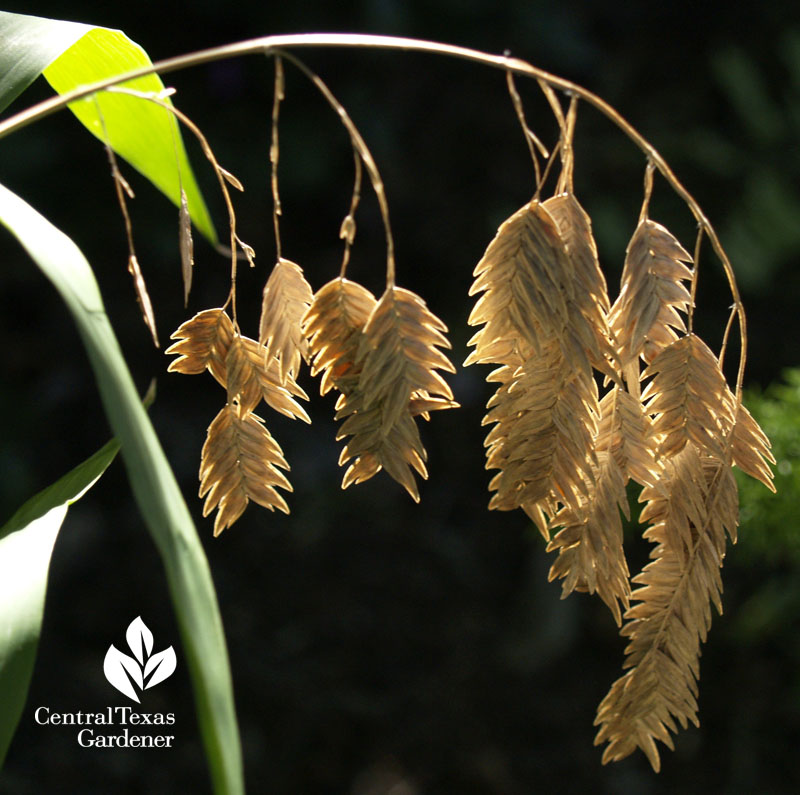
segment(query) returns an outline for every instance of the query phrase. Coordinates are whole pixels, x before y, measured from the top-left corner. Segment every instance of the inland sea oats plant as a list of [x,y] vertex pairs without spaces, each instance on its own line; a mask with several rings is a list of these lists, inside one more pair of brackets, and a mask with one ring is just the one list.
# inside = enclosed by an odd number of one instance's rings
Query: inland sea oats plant
[[[228,212],[230,289],[215,306],[196,313],[171,334],[169,371],[194,375],[208,372],[222,388],[220,411],[210,424],[200,455],[199,478],[204,517],[215,511],[214,536],[231,527],[251,503],[288,513],[291,505],[290,460],[268,429],[268,410],[310,423],[297,377],[304,364],[319,378],[321,394],[335,390],[343,489],[385,472],[419,502],[419,479],[427,477],[427,457],[418,420],[459,406],[445,376],[454,372],[446,326],[418,295],[402,287],[402,265],[396,264],[388,201],[377,164],[356,125],[325,83],[296,56],[308,46],[422,51],[483,64],[502,74],[532,159],[534,186],[530,200],[503,222],[474,267],[469,324],[476,327],[464,365],[489,365],[485,448],[490,510],[523,510],[554,555],[549,579],[560,581],[564,597],[575,590],[599,595],[627,640],[623,673],[598,707],[596,744],[605,743],[603,762],[620,760],[639,748],[659,771],[658,741],[671,748],[677,727],[696,723],[700,648],[708,633],[713,607],[721,611],[721,576],[728,538],[735,543],[739,509],[734,465],[772,489],[770,443],[741,401],[747,346],[745,315],[731,264],[709,220],[657,151],[608,104],[581,87],[515,59],[432,42],[366,35],[300,34],[256,39],[148,64],[129,64],[56,85],[61,95],[0,122],[0,139],[62,107],[90,109],[84,121],[107,148],[129,243],[129,265],[145,320],[158,340],[126,206],[129,192],[114,151],[153,179],[144,160],[127,151],[119,136],[145,107],[164,127],[171,152],[169,195],[179,209],[179,249],[187,301],[194,265],[192,225],[211,238],[180,142],[179,126],[197,139],[214,173]],[[218,161],[202,131],[175,106],[163,85],[142,85],[147,77],[252,52],[274,60],[269,169],[277,257],[264,282],[259,327],[249,332],[240,326],[236,270],[244,263],[255,268],[255,252],[238,234],[233,193],[244,188]],[[323,275],[316,291],[281,244],[279,180],[280,111],[285,98],[285,63],[309,79],[344,126],[352,145],[355,168],[351,201],[341,226],[343,254],[338,274]],[[603,113],[642,152],[643,184],[639,217],[633,219],[619,289],[612,301],[588,216],[574,190],[576,120],[580,109]],[[386,237],[386,280],[380,297],[346,276],[365,173],[377,198]],[[698,260],[708,247],[726,275],[733,306],[720,351],[714,352],[695,332]],[[690,250],[651,213],[655,178],[684,202],[698,229]],[[631,576],[623,542],[623,517],[630,519],[629,484],[639,488],[641,534],[652,544],[649,564]],[[555,118],[556,137],[548,142],[529,127],[515,79],[534,80]],[[734,328],[738,328],[740,354],[735,384],[728,385],[721,366]],[[215,776],[219,791],[237,789],[236,761]],[[202,671],[198,669],[195,686],[202,705]],[[215,771],[213,730],[206,742]],[[8,26],[31,19],[4,14]]]

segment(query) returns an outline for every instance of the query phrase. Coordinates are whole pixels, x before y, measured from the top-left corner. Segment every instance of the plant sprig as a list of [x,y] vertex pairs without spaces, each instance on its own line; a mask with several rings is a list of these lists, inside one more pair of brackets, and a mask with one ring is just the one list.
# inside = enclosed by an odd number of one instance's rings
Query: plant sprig
[[329,33],[266,36],[207,49],[162,60],[150,66],[102,80],[37,104],[0,122],[0,138],[65,107],[71,102],[112,86],[154,73],[163,74],[215,61],[247,54],[285,52],[289,49],[323,47],[379,49],[424,52],[467,60],[537,80],[547,93],[555,90],[583,100],[611,120],[644,154],[688,207],[699,225],[705,232],[724,270],[738,318],[741,344],[735,391],[736,401],[740,404],[746,359],[747,343],[746,318],[732,264],[713,226],[694,197],[686,188],[654,146],[614,108],[599,96],[571,81],[552,74],[516,57],[494,55],[469,48],[418,39],[370,34]]

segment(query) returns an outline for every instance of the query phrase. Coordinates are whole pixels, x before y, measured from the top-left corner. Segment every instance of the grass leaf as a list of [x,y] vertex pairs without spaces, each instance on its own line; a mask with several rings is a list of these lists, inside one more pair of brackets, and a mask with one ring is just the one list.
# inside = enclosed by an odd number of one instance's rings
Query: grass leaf
[[134,496],[164,564],[173,606],[176,613],[194,691],[198,720],[215,792],[236,793],[244,791],[241,748],[233,701],[232,684],[221,618],[208,563],[178,485],[135,388],[106,312],[91,268],[74,242],[12,192],[0,185],[0,220],[14,235],[59,292],[75,320],[95,374],[106,415],[120,445]]
[[[119,31],[64,21],[0,12],[0,109],[5,107],[42,73],[58,94],[64,94],[76,87],[152,64],[150,58],[142,48]],[[106,142],[98,109],[104,120],[110,146],[168,197],[176,206],[181,207],[181,184],[186,192],[189,211],[196,226],[211,242],[216,243],[217,239],[208,211],[196,182],[174,116],[148,101],[121,94],[102,93],[95,98],[88,97],[70,104],[70,109],[95,136]],[[165,89],[161,79],[154,74],[123,84],[128,88],[157,95]]]
[[69,505],[78,500],[98,480],[117,453],[120,445],[113,439],[92,456],[51,485],[27,501],[0,530],[0,701],[3,705],[0,715],[0,763],[1,767],[23,711],[32,675],[42,623],[49,567],[53,546]]
[[45,68],[63,52],[74,44],[90,30],[90,26],[73,22],[63,22],[0,11],[0,38],[3,44],[0,54],[0,110],[4,110],[40,75]]

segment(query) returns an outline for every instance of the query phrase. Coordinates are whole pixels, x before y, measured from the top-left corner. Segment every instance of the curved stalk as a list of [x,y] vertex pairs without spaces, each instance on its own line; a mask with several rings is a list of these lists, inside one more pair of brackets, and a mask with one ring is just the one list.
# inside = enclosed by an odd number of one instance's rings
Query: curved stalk
[[418,39],[368,34],[311,33],[267,36],[204,50],[163,60],[150,66],[88,85],[38,104],[7,119],[0,123],[0,138],[50,114],[77,100],[114,85],[156,72],[162,74],[227,58],[250,54],[270,54],[277,50],[312,47],[359,48],[424,52],[458,58],[536,79],[541,84],[579,98],[594,107],[611,121],[641,150],[685,203],[707,235],[726,275],[738,316],[741,340],[741,351],[736,387],[737,404],[740,400],[747,346],[746,320],[733,268],[713,226],[693,196],[678,179],[658,151],[620,114],[599,96],[571,81],[554,75],[517,58],[493,55],[473,49]]
[[[204,154],[211,164],[217,177],[229,217],[230,235],[230,251],[225,253],[231,257],[231,290],[223,308],[230,303],[232,307],[233,322],[238,329],[236,299],[237,255],[237,243],[247,253],[246,245],[239,237],[236,231],[236,215],[225,175],[227,173],[219,164],[208,141],[200,129],[181,111],[154,95],[123,87],[109,87],[110,91],[121,93],[155,103],[173,115],[192,132],[200,144]],[[247,258],[252,265],[252,260],[249,255]]]
[[283,57],[290,61],[296,67],[313,83],[336,113],[349,134],[354,150],[365,166],[378,202],[385,231],[387,254],[386,276],[387,288],[394,286],[395,278],[394,240],[389,217],[388,203],[383,181],[376,163],[366,143],[344,107],[336,98],[322,79],[301,61],[289,53],[283,53]]

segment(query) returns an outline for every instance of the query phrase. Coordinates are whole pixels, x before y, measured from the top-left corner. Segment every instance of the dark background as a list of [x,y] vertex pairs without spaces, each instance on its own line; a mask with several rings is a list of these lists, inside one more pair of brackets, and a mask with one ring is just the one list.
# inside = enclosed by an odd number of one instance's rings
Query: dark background
[[[304,374],[312,427],[270,415],[267,423],[291,462],[290,517],[252,508],[216,541],[196,495],[200,447],[225,396],[209,376],[167,375],[163,349],[172,330],[193,313],[225,301],[228,263],[198,239],[194,287],[187,311],[182,306],[175,209],[130,168],[122,167],[138,196],[131,208],[137,250],[154,302],[163,350],[155,351],[138,316],[126,266],[126,243],[103,148],[66,112],[0,142],[0,179],[72,237],[93,264],[114,326],[141,391],[157,376],[159,396],[150,412],[208,551],[227,633],[250,792],[380,795],[561,792],[629,793],[794,792],[800,787],[796,758],[800,734],[799,570],[792,490],[784,489],[782,535],[771,542],[765,522],[744,521],[740,543],[726,559],[725,616],[716,618],[701,661],[700,728],[680,732],[657,777],[641,754],[604,768],[592,743],[595,708],[621,670],[624,644],[600,600],[577,595],[561,603],[559,585],[546,583],[551,558],[522,513],[489,513],[480,422],[490,392],[484,368],[461,369],[449,380],[463,409],[442,413],[423,429],[431,473],[418,507],[384,474],[342,493],[331,398]],[[142,7],[85,3],[6,3],[4,9],[121,28],[156,59],[254,36],[281,32],[350,31],[416,36],[514,55],[582,84],[609,101],[659,149],[716,225],[736,267],[750,323],[749,388],[765,388],[797,362],[800,229],[800,13],[786,4],[518,2],[364,0],[359,3],[147,3]],[[115,463],[96,488],[71,510],[56,544],[39,655],[28,704],[0,781],[4,793],[208,791],[187,675],[158,557],[130,495],[120,461]],[[467,355],[470,272],[501,221],[531,197],[533,170],[499,71],[419,54],[317,50],[303,53],[348,109],[376,157],[386,184],[398,252],[398,284],[416,291],[450,327],[456,365]],[[99,447],[109,434],[85,355],[58,296],[7,234],[3,235],[0,298],[2,443],[0,447],[0,519]],[[180,107],[205,130],[221,163],[244,182],[247,192],[236,200],[241,236],[257,250],[258,270],[240,275],[240,315],[245,332],[256,335],[261,288],[274,256],[268,174],[272,66],[265,58],[249,57],[166,76]],[[342,250],[336,235],[352,189],[352,158],[347,138],[334,115],[299,73],[287,66],[287,99],[282,109],[281,170],[284,254],[302,264],[315,290],[337,274]],[[101,676],[103,654],[137,614],[153,629],[157,649],[176,644],[179,672],[148,695],[143,710],[176,713],[176,751],[83,751],[71,730],[34,724],[36,705],[70,713],[126,703]],[[585,106],[577,123],[576,191],[591,215],[613,295],[641,199],[644,158],[610,123]],[[376,203],[366,185],[350,275],[377,292],[383,287],[384,245]],[[719,347],[731,296],[709,252],[703,254],[697,326],[712,347]],[[653,214],[692,247],[692,217],[657,179]],[[552,146],[554,124],[534,85],[520,81],[530,124]],[[221,203],[195,144],[189,148],[220,233],[225,229]],[[648,544],[630,534],[631,568],[646,562]],[[40,81],[9,112],[50,94]],[[784,471],[799,453],[792,425]]]

